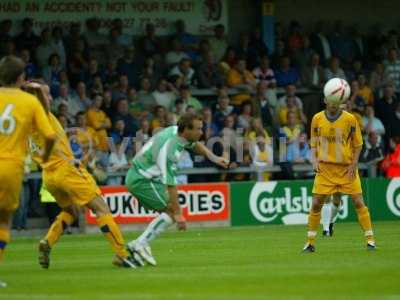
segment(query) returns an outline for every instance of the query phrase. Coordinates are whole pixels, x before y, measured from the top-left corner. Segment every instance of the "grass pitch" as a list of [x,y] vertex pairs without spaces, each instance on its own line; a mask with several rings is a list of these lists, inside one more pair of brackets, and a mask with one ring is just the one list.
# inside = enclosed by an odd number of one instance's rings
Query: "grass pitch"
[[[58,300],[83,299],[161,299],[166,300],[173,299],[229,299],[233,300],[268,299],[400,299],[400,222],[382,222],[374,224],[379,250],[367,253],[360,228],[357,224],[338,224],[333,238],[323,238],[319,235],[316,254],[300,254],[306,232],[305,226],[268,226],[191,230],[185,233],[168,232],[153,243],[152,248],[159,265],[155,267],[146,267],[136,270],[115,268],[111,264],[112,253],[101,235],[83,235],[63,236],[57,246],[53,249],[50,270],[42,270],[37,263],[37,239],[27,238],[15,239],[8,248],[4,263],[0,267],[0,278],[8,283],[8,287],[0,290],[0,299],[54,299]],[[126,233],[126,240],[134,238],[139,233]]]

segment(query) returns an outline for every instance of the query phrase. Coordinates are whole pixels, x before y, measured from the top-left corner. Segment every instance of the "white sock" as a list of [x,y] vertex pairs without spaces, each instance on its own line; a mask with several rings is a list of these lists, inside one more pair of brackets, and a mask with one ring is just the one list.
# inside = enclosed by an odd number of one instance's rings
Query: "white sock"
[[331,220],[331,203],[327,203],[323,205],[321,212],[321,221],[323,226],[323,230],[326,231],[330,230],[329,229],[329,225]]
[[336,222],[337,214],[338,216],[339,206],[341,205],[337,206],[336,205],[332,203],[331,208],[331,214],[330,223],[334,223]]
[[141,244],[143,245],[147,245],[148,244],[163,232],[171,225],[173,224],[173,221],[169,215],[165,213],[162,213],[157,217],[149,224],[144,232],[140,235],[136,241]]

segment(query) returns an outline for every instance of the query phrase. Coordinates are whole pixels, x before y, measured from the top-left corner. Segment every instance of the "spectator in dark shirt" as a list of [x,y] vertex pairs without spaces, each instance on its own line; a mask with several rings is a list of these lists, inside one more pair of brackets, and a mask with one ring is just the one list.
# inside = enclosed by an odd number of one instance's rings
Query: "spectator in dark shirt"
[[22,22],[22,31],[15,39],[17,50],[28,49],[30,49],[32,53],[31,53],[34,57],[36,49],[40,43],[40,39],[33,31],[33,20],[29,18],[25,18]]
[[364,163],[374,162],[376,163],[380,161],[384,158],[384,153],[381,142],[380,144],[378,140],[379,137],[377,133],[373,131],[371,131],[368,135],[368,139],[364,142],[363,148],[360,155],[360,162],[366,162]]
[[145,36],[141,39],[139,43],[140,45],[140,49],[142,56],[147,57],[147,56],[151,56],[162,53],[161,52],[161,44],[159,40],[156,36],[156,29],[154,25],[155,24],[147,23],[145,27]]
[[123,58],[118,61],[117,70],[119,74],[127,75],[128,76],[129,84],[130,86],[137,87],[139,86],[139,72],[141,68],[135,60],[135,49],[132,47],[130,47],[125,50]]
[[125,124],[124,132],[124,136],[135,136],[135,134],[138,129],[138,124],[137,120],[133,118],[131,114],[129,112],[129,106],[128,101],[126,98],[122,98],[118,100],[117,105],[116,113],[114,117],[113,122],[114,126],[117,120],[123,120]]
[[213,55],[211,51],[208,51],[207,56],[206,54],[205,60],[199,67],[197,71],[198,85],[201,88],[210,88],[215,87],[222,86],[223,82],[223,79],[218,67],[216,63],[215,62]]
[[290,58],[287,56],[283,56],[281,59],[280,67],[276,70],[275,75],[278,87],[283,87],[291,84],[296,85],[300,84],[299,83],[299,76],[298,71],[294,68],[291,67],[290,63]]
[[20,53],[20,56],[23,61],[24,61],[25,65],[25,69],[26,79],[31,79],[37,76],[39,72],[39,70],[37,66],[31,61],[31,57],[30,52],[28,49],[22,49]]
[[393,136],[393,132],[395,128],[393,121],[393,114],[396,110],[398,104],[398,100],[395,95],[394,88],[393,84],[387,84],[384,89],[384,97],[374,102],[376,117],[382,121],[386,131],[386,135],[385,144],[388,145],[388,138]]
[[115,88],[112,93],[112,96],[113,102],[121,98],[126,98],[128,93],[129,85],[128,76],[124,74],[119,76],[119,80],[118,84]]
[[217,108],[215,112],[213,117],[214,123],[215,124],[218,131],[218,132],[223,129],[224,123],[225,118],[234,112],[234,108],[230,105],[230,101],[229,97],[225,96],[223,96],[219,98]]

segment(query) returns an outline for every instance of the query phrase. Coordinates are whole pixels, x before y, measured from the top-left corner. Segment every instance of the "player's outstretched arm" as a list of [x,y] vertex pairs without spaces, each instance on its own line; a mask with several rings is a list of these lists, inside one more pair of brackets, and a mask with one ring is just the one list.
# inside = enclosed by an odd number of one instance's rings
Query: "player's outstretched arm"
[[211,151],[203,144],[199,142],[197,142],[193,150],[196,153],[202,155],[206,157],[211,161],[216,164],[224,168],[228,168],[229,164],[229,159],[222,157],[216,155]]
[[169,195],[170,201],[167,210],[168,215],[175,221],[179,230],[186,230],[186,221],[182,214],[181,208],[179,204],[177,187],[175,186],[167,186],[167,190]]

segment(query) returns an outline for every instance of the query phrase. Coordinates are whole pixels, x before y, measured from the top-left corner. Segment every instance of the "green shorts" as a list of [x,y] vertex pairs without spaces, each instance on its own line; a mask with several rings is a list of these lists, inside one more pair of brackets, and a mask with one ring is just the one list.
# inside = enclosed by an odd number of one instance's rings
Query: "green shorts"
[[163,211],[167,206],[169,202],[169,197],[165,185],[158,181],[153,180],[145,178],[144,176],[140,174],[135,166],[133,166],[128,171],[125,183],[127,187],[129,192],[138,200],[141,205],[147,209],[158,211]]

